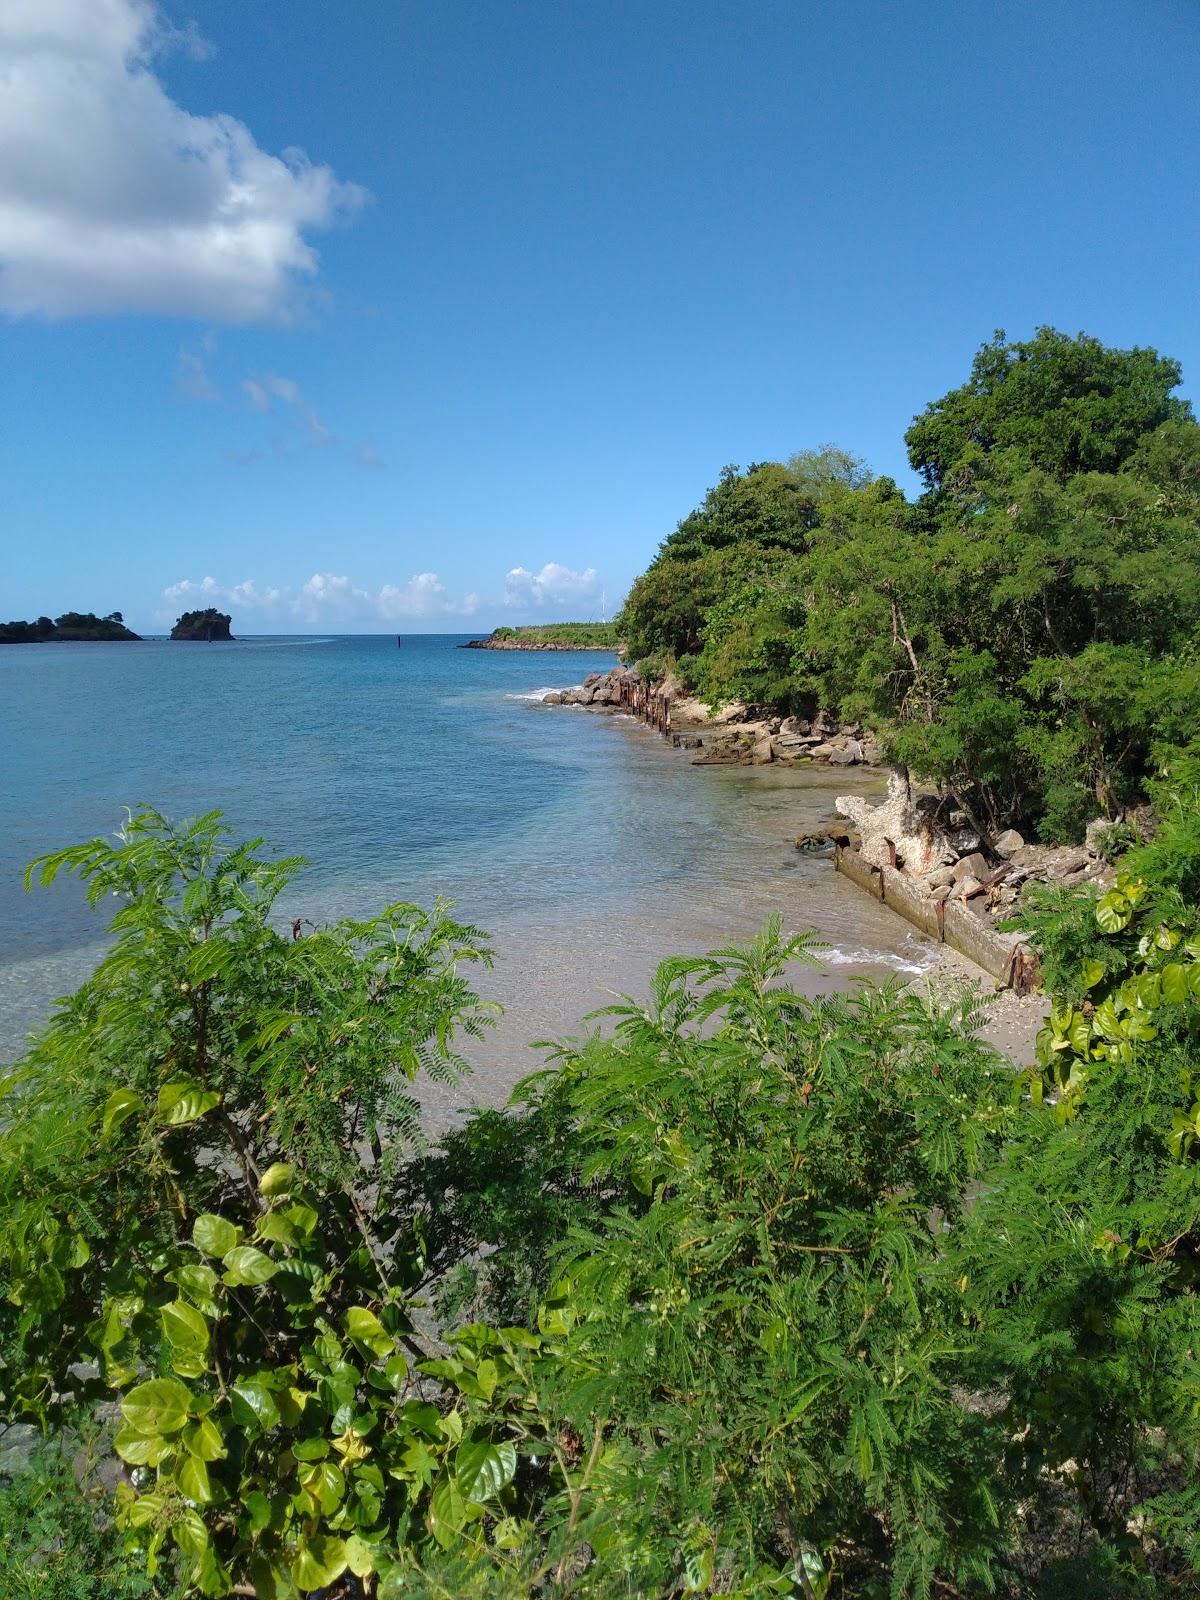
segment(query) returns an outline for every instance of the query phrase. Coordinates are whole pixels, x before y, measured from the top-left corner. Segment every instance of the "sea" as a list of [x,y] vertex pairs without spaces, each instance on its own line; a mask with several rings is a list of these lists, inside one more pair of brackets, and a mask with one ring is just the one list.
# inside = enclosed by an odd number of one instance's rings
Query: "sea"
[[818,966],[794,976],[812,994],[862,978],[916,974],[933,962],[933,947],[833,870],[829,860],[796,851],[793,838],[829,820],[837,792],[882,790],[882,776],[865,770],[703,767],[632,717],[541,704],[541,695],[614,664],[605,654],[463,650],[468,635],[246,637],[235,642],[70,643],[0,647],[0,1060],[14,1060],[61,996],[85,978],[105,949],[105,906],[93,912],[72,880],[26,893],[20,880],[27,861],[68,844],[119,830],[128,808],[149,803],[177,820],[218,808],[238,838],[261,836],[273,852],[302,854],[310,864],[279,902],[280,923],[367,915],[392,901],[452,900],[457,917],[488,930],[497,960],[478,987],[505,1007],[501,1024],[470,1051],[473,1073],[461,1084],[426,1091],[430,1126],[453,1122],[470,1102],[503,1103],[516,1082],[543,1061],[530,1042],[579,1033],[585,1015],[623,993],[643,999],[656,961],[750,939],[776,910],[789,930],[812,929],[827,943]]

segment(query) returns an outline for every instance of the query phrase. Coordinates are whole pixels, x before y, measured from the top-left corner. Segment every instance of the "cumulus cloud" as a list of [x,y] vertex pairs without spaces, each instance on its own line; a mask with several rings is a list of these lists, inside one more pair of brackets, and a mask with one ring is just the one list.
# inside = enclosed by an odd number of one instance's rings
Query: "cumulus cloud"
[[363,203],[365,192],[292,148],[274,156],[259,147],[248,127],[230,115],[193,116],[170,98],[154,70],[155,57],[165,48],[201,49],[195,32],[172,30],[152,0],[4,0],[0,7],[0,309],[14,315],[68,316],[120,312],[179,314],[232,324],[288,319],[295,314],[318,268],[318,255],[307,237]]
[[548,562],[536,574],[521,566],[511,569],[505,576],[505,605],[525,609],[582,600],[595,597],[599,589],[599,581],[596,569],[589,567],[580,573],[556,562]]
[[[479,609],[479,597],[473,593],[457,598],[450,595],[435,572],[417,573],[401,585],[386,583],[374,592],[356,584],[349,576],[319,571],[297,588],[282,586],[259,587],[251,580],[225,586],[209,575],[199,580],[184,579],[162,590],[162,599],[170,608],[221,605],[268,620],[307,623],[320,626],[355,625],[411,619],[429,619],[471,616]],[[165,621],[170,611],[161,613]]]
[[[161,591],[164,608],[218,605],[241,614],[287,625],[353,630],[386,627],[405,620],[422,621],[473,617],[481,613],[536,612],[552,605],[565,609],[599,597],[601,587],[595,568],[578,571],[553,561],[534,573],[520,566],[507,571],[502,593],[483,596],[475,592],[453,595],[434,571],[417,572],[402,583],[385,582],[372,590],[347,575],[328,570],[318,571],[300,585],[257,585],[252,579],[228,586],[211,576],[182,580]],[[159,615],[165,620],[174,613],[165,609]]]

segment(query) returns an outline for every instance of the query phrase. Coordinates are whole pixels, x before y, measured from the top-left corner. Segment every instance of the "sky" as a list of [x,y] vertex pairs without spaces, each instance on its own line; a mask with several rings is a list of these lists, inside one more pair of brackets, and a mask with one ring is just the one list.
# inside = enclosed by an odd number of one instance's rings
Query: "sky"
[[974,351],[997,327],[1026,338],[1040,323],[1158,349],[1183,361],[1186,395],[1199,393],[1200,0],[920,0],[436,0],[0,0],[0,617],[119,609],[139,631],[162,631],[184,608],[217,603],[240,633],[478,631],[503,623],[610,615],[662,540],[730,463],[744,465],[834,440],[913,489],[902,438],[912,415],[967,376]]

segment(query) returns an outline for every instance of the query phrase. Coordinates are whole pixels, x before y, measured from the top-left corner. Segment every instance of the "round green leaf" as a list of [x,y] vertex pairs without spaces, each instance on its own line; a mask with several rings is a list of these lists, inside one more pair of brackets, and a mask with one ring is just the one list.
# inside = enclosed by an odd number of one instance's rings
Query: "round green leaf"
[[197,1456],[186,1454],[179,1464],[175,1476],[180,1490],[186,1498],[198,1504],[206,1504],[211,1501],[212,1495],[206,1463]]
[[248,1379],[234,1385],[229,1396],[234,1422],[254,1434],[274,1428],[279,1423],[279,1411],[271,1392],[260,1379]]
[[196,1219],[192,1235],[194,1244],[206,1255],[221,1258],[236,1246],[240,1237],[240,1230],[228,1220],[213,1214],[203,1214]]
[[164,1435],[179,1431],[187,1421],[192,1398],[185,1386],[173,1379],[160,1378],[148,1381],[131,1390],[124,1398],[121,1405],[122,1418],[128,1428],[145,1436]]
[[515,1474],[517,1459],[515,1443],[508,1441],[500,1444],[468,1438],[461,1443],[456,1451],[454,1469],[458,1486],[464,1498],[469,1502],[482,1503],[492,1498],[511,1482]]
[[222,1258],[222,1263],[226,1270],[222,1280],[231,1287],[259,1285],[269,1280],[277,1270],[277,1264],[263,1252],[251,1245],[238,1245],[226,1252]]
[[347,1569],[349,1559],[345,1540],[330,1536],[316,1536],[302,1544],[292,1567],[293,1580],[300,1591],[306,1593],[329,1586]]

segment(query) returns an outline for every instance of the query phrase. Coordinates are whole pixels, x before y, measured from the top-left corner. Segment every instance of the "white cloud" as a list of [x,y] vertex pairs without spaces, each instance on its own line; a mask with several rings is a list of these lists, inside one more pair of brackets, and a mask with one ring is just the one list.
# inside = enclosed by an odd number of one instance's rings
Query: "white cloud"
[[256,620],[309,627],[380,630],[405,620],[426,621],[474,617],[481,613],[536,611],[551,605],[564,608],[598,598],[601,591],[595,568],[578,571],[552,561],[535,573],[516,566],[505,575],[502,595],[483,596],[474,592],[453,596],[435,571],[418,572],[402,583],[386,582],[373,590],[356,583],[350,576],[327,570],[316,572],[299,586],[257,584],[251,580],[227,586],[210,575],[198,580],[184,579],[163,589],[161,618],[169,621],[180,607],[216,605]]
[[505,604],[514,607],[525,608],[560,604],[595,597],[599,589],[599,581],[596,569],[589,567],[581,573],[555,562],[548,562],[536,574],[521,566],[511,569],[505,576]]
[[2,0],[0,7],[0,309],[14,315],[66,316],[118,312],[177,314],[234,324],[285,319],[295,314],[317,269],[318,255],[306,237],[362,203],[365,192],[292,148],[275,157],[260,148],[246,125],[229,115],[194,116],[171,100],[153,69],[153,56],[169,46],[200,50],[195,33],[170,29],[152,0]]
[[370,468],[378,469],[383,467],[384,463],[375,447],[368,443],[362,443],[354,453],[354,459],[359,465]]
[[323,444],[330,440],[331,434],[313,406],[306,400],[295,381],[276,375],[267,375],[261,379],[248,378],[243,380],[241,388],[251,408],[261,413],[267,413],[273,410],[277,401],[292,409],[314,443]]
[[[357,585],[348,576],[318,571],[297,589],[281,586],[258,587],[251,579],[228,587],[209,575],[199,580],[184,579],[162,590],[162,599],[169,608],[220,605],[266,619],[318,625],[388,623],[403,619],[428,619],[472,616],[479,608],[479,597],[473,593],[454,599],[434,572],[417,573],[401,585],[386,583],[373,592]],[[169,609],[160,613],[164,620],[170,615]]]

